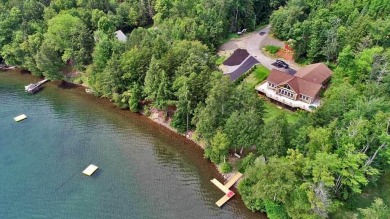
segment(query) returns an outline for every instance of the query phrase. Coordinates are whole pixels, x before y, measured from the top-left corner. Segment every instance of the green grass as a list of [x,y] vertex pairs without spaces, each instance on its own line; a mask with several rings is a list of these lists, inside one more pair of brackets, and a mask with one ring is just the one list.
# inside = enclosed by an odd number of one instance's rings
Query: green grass
[[272,54],[276,54],[280,49],[281,48],[280,46],[270,45],[266,45],[265,48],[265,50]]
[[[296,114],[295,113],[288,110],[280,107],[274,104],[269,101],[264,101],[265,109],[267,113],[265,117],[265,121],[267,121],[277,116],[278,114],[283,113],[285,114],[289,123],[294,123],[297,119],[298,118]],[[261,65],[257,65],[253,71],[244,79],[244,81],[250,88],[255,89],[255,86],[259,84],[265,80],[268,76],[270,72],[267,68]]]
[[260,83],[265,80],[268,76],[270,72],[267,68],[261,65],[257,65],[253,71],[248,77],[244,79],[244,82],[248,84],[248,86],[249,86],[254,89],[256,85]]
[[[390,172],[387,172],[380,178],[376,185],[370,185],[363,190],[362,194],[356,196],[351,198],[347,202],[344,206],[340,208],[340,210],[330,217],[332,218],[339,219],[352,219],[354,214],[358,213],[357,208],[365,208],[369,207],[373,203],[375,198],[382,198],[384,202],[387,206],[389,210],[390,206]],[[389,216],[388,218],[390,218],[390,214]]]
[[265,111],[266,109],[266,114],[264,118],[265,122],[266,122],[270,120],[280,114],[283,113],[286,115],[287,121],[291,124],[296,122],[298,118],[295,112],[292,112],[288,110],[278,106],[274,104],[269,101],[264,101]]
[[221,40],[220,45],[221,43],[221,45],[226,43],[233,39],[239,38],[241,35],[239,35],[236,33],[229,33],[225,39]]
[[226,56],[218,56],[218,57],[215,62],[217,66],[221,65],[228,57]]

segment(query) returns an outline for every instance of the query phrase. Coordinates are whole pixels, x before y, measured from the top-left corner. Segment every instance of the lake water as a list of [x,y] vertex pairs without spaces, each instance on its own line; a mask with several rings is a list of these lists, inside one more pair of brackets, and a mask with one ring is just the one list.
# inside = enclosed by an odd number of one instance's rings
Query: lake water
[[[31,95],[24,92],[24,85],[40,80],[30,75],[9,71],[0,73],[0,218],[198,218],[266,218],[261,214],[254,214],[245,208],[238,195],[220,210],[214,203],[224,195],[209,180],[216,177],[222,180],[211,163],[203,159],[202,150],[191,142],[152,122],[145,117],[115,108],[109,101],[85,94],[83,88],[61,88],[55,83],[49,82],[41,92]],[[92,177],[83,176],[82,170],[92,163],[100,167]],[[24,113],[29,118],[19,123],[14,122],[13,117]]]

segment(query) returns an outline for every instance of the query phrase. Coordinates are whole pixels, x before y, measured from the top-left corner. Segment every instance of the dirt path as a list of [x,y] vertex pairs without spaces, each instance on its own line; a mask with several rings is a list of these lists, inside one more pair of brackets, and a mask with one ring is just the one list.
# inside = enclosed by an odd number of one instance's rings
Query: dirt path
[[[258,31],[253,32],[245,34],[241,37],[230,41],[222,45],[219,49],[220,51],[224,51],[230,55],[234,50],[239,48],[246,49],[250,55],[254,57],[264,66],[270,70],[277,67],[270,65],[275,62],[276,59],[273,59],[263,54],[261,48],[266,45],[271,45],[284,46],[284,43],[281,41],[270,37],[269,34],[270,28],[270,24],[264,28]],[[302,68],[295,63],[285,60],[291,67],[293,69],[298,70]],[[265,32],[265,35],[260,35],[259,32]],[[284,69],[279,69],[282,70]]]

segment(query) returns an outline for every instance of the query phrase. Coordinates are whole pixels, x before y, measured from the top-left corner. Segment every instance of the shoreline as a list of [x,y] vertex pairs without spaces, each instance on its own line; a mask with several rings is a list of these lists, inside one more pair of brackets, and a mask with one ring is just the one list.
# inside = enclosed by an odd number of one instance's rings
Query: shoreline
[[[162,127],[187,140],[191,142],[201,149],[204,153],[205,148],[206,147],[199,142],[192,138],[193,135],[187,134],[189,133],[184,134],[177,132],[173,127],[169,125],[169,121],[168,119],[168,123],[161,121],[159,116],[158,118],[158,112],[164,112],[162,111],[158,111],[154,113],[151,113],[151,115],[147,115],[143,112],[137,113],[147,118],[158,125]],[[210,161],[216,170],[222,178],[226,181],[235,175],[238,171],[234,171],[227,173],[222,173],[219,169],[217,164],[213,163]],[[243,179],[241,178],[232,186],[236,191],[239,195],[237,187],[238,183]],[[203,158],[204,160],[208,160],[209,159]],[[156,119],[155,116],[153,115],[157,115]],[[193,133],[192,129],[190,132]]]
[[[70,81],[62,80],[58,81],[51,81],[51,83],[61,89],[67,89],[71,88],[75,89],[80,89],[84,95],[92,97],[97,100],[101,99],[108,102],[112,107],[122,111],[128,113],[145,118],[153,124],[163,128],[164,130],[168,131],[177,138],[185,142],[195,145],[198,150],[202,150],[202,155],[204,155],[204,146],[200,143],[190,137],[188,137],[184,134],[178,132],[171,126],[166,122],[160,121],[160,117],[153,118],[153,115],[157,113],[155,112],[148,116],[144,112],[134,113],[127,109],[121,109],[116,106],[107,98],[98,97],[92,93],[87,93],[85,89],[91,89],[85,84],[77,84]],[[238,171],[234,171],[226,174],[221,173],[217,165],[209,160],[202,156],[202,160],[211,164],[212,164],[214,170],[218,175],[214,177],[220,180],[223,179],[225,183],[225,181],[234,175]],[[242,204],[244,204],[240,194],[239,193],[237,187],[239,181],[235,184],[231,188],[236,194]],[[13,71],[20,74],[26,74],[26,71],[17,67],[13,68],[5,71]],[[35,76],[28,72],[31,77],[38,79],[40,77]]]

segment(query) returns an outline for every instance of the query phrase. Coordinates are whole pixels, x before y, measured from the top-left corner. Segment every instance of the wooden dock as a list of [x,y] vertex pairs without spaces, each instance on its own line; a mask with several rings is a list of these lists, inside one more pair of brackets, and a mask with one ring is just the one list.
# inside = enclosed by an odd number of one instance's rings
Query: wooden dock
[[49,81],[48,79],[45,79],[43,80],[33,84],[28,84],[30,85],[25,86],[25,91],[29,93],[34,93],[40,90],[41,87],[40,86],[45,83]]
[[220,200],[219,199],[216,203],[217,206],[220,207],[222,206],[236,194],[230,190],[230,186],[231,188],[243,175],[243,174],[239,172],[235,175],[224,185],[221,183],[216,179],[215,178],[210,181],[215,185],[222,191],[225,193],[225,197],[224,195]]
[[231,190],[232,194],[232,195],[225,194],[225,196],[224,196],[219,200],[216,202],[216,205],[219,207],[221,207],[235,195]]
[[239,172],[231,178],[225,185],[225,187],[229,188],[233,186],[243,175],[243,174]]
[[225,193],[228,193],[230,191],[229,188],[226,187],[216,179],[215,178],[212,180],[210,181],[215,185],[221,190]]

